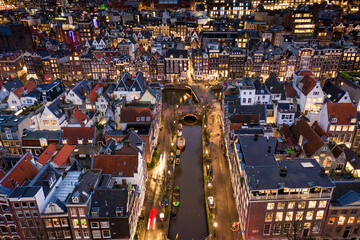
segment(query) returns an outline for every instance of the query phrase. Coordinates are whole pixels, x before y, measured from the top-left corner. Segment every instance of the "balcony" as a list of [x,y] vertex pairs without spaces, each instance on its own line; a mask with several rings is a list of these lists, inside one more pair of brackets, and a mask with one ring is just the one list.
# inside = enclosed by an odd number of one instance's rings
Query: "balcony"
[[329,198],[331,197],[331,193],[324,192],[322,193],[316,193],[298,194],[288,194],[270,195],[264,195],[254,196],[250,195],[250,200],[256,201],[257,200],[273,200],[292,199],[304,199],[323,198]]

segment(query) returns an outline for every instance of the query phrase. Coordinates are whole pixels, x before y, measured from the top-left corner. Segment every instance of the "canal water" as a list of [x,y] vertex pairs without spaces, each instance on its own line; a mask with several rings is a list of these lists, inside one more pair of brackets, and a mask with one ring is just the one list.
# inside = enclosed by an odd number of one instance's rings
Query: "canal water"
[[178,185],[180,188],[180,203],[179,210],[176,217],[172,217],[170,221],[169,238],[175,240],[178,234],[178,239],[203,239],[208,235],[208,231],[207,227],[204,195],[203,184],[202,155],[201,126],[197,125],[187,126],[189,125],[183,125],[183,135],[186,140],[186,147],[180,156],[180,165],[175,168],[175,182],[174,186]]

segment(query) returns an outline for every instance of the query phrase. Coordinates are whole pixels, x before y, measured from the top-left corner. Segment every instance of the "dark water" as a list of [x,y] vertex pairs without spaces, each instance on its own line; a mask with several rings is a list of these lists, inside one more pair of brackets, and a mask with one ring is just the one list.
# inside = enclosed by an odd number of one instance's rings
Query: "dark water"
[[194,102],[194,97],[191,92],[190,90],[164,90],[163,93],[162,98],[163,104],[172,105],[177,105],[175,104],[181,105],[179,104],[192,105]]
[[175,182],[174,186],[180,186],[180,204],[178,213],[176,217],[172,217],[170,222],[169,237],[171,239],[175,239],[178,233],[178,239],[203,239],[208,235],[208,231],[206,221],[205,202],[204,198],[202,169],[201,130],[201,126],[196,125],[190,126],[183,125],[183,135],[186,140],[186,147],[180,156],[180,166],[177,166],[175,172]]

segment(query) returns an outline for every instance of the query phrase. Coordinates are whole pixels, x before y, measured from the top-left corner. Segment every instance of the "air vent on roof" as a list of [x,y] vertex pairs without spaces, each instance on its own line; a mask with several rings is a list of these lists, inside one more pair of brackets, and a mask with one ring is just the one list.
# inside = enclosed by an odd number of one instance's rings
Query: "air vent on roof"
[[282,177],[286,177],[287,173],[287,167],[283,167],[281,168],[280,169],[280,176]]

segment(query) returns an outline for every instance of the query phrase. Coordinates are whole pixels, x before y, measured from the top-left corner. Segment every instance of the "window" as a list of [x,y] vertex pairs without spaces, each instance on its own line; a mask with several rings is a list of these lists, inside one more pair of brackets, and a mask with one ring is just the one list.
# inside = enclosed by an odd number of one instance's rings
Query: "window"
[[77,216],[76,208],[70,208],[71,217],[72,216]]
[[320,228],[320,224],[319,223],[315,223],[312,229],[313,233],[319,233]]
[[272,220],[273,213],[269,212],[267,214],[266,212],[265,221],[266,222],[271,222]]
[[275,221],[282,221],[283,216],[283,212],[277,212],[276,214]]
[[85,216],[85,210],[83,208],[79,208],[78,210],[79,212],[80,217],[81,216]]
[[334,224],[335,222],[335,217],[330,217],[332,218],[329,218],[328,224]]
[[91,222],[91,228],[99,228],[99,223],[97,222]]
[[347,210],[342,210],[341,213],[343,215],[347,215]]
[[31,211],[24,211],[24,213],[26,217],[27,218],[31,217],[30,212]]
[[150,117],[146,117],[146,121],[150,121]]
[[309,201],[309,206],[307,207],[311,208],[315,208],[316,206],[317,201]]
[[100,230],[94,230],[92,231],[93,237],[94,238],[96,239],[101,238],[101,234]]
[[333,216],[337,215],[337,210],[332,210],[331,213],[332,217]]
[[34,217],[38,217],[38,213],[35,209],[33,212],[32,210],[32,214]]
[[273,232],[274,230],[273,234],[275,235],[279,235],[281,230],[281,225],[280,224],[276,224],[275,223],[274,228]]
[[109,228],[109,222],[101,222],[101,228]]
[[81,144],[82,146],[83,142],[83,138],[79,138],[78,140],[78,144]]
[[345,222],[346,217],[342,216],[340,216],[338,220],[338,225],[343,225]]
[[275,205],[275,203],[268,203],[267,206],[267,210],[273,210]]
[[57,126],[57,120],[51,120],[51,125],[53,126]]
[[87,227],[87,223],[86,219],[81,219],[81,226],[83,227]]
[[279,202],[277,206],[277,209],[284,209],[285,207],[285,203],[283,202]]
[[355,219],[355,217],[349,217],[348,222],[348,224],[350,224],[354,223]]
[[298,208],[300,209],[304,209],[306,204],[305,201],[302,201],[298,203]]
[[306,220],[312,220],[313,219],[314,211],[308,211],[306,215]]
[[65,238],[71,238],[71,234],[69,230],[64,230],[63,233]]
[[[5,214],[7,215],[4,215],[6,219],[7,222],[13,222],[13,220],[12,215],[11,215]],[[1,220],[1,216],[0,218]]]
[[110,238],[111,237],[110,230],[103,230],[102,233],[103,233],[103,237],[106,238]]
[[290,225],[290,223],[286,223],[285,225],[284,223],[284,231],[283,229],[284,233],[285,234],[286,234],[290,232],[291,223]]
[[74,232],[75,234],[76,239],[77,238],[81,238],[81,230],[75,230]]
[[46,126],[50,126],[50,121],[48,120],[43,120],[43,124]]
[[23,208],[27,208],[28,206],[26,202],[22,202],[21,204]]
[[14,204],[14,208],[20,208],[20,207],[19,203],[14,203],[13,206]]
[[45,222],[46,227],[52,227],[53,226],[52,223],[51,219],[46,219]]
[[316,220],[320,220],[323,219],[324,214],[324,210],[319,210],[321,211],[317,211],[316,218]]
[[357,214],[357,210],[355,209],[354,208],[351,212],[351,215],[356,215]]
[[24,217],[22,211],[17,211],[17,214],[18,218],[23,218]]
[[325,208],[326,206],[327,201],[320,201],[319,204],[319,208]]
[[79,226],[79,220],[77,219],[73,219],[73,224],[74,228],[79,228],[80,224]]
[[52,219],[54,227],[60,227],[60,222],[58,218],[54,218]]
[[295,202],[289,202],[288,205],[288,209],[293,209],[295,205]]
[[90,236],[89,235],[89,231],[87,230],[83,230],[83,234],[84,238],[89,238]]
[[263,226],[265,227],[264,228],[263,235],[270,235],[270,226],[271,225],[267,224]]
[[68,226],[68,222],[66,218],[61,218],[60,221],[62,226]]
[[303,218],[304,212],[302,211],[298,211],[296,214],[296,219],[297,221],[301,221]]
[[288,221],[292,221],[293,219],[293,212],[291,211],[292,212],[288,212],[287,211],[285,220]]

